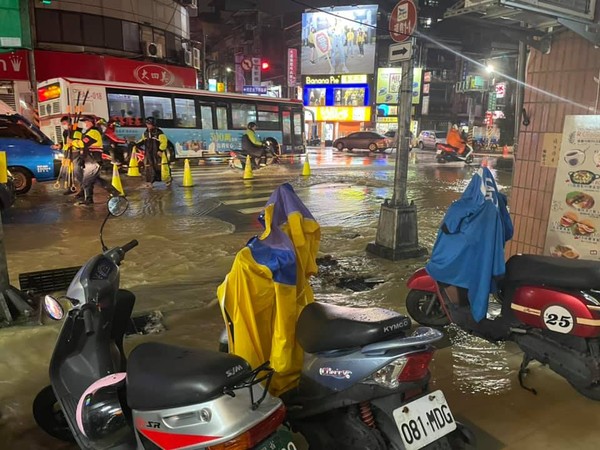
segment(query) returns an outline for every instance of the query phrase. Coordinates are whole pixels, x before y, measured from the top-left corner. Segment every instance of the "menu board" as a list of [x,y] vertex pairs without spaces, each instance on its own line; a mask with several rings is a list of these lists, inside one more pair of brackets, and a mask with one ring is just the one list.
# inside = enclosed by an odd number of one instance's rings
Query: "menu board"
[[600,260],[599,248],[600,234],[600,115],[579,115],[577,116],[566,116],[565,120],[549,219],[545,248],[545,252],[554,256],[572,259],[583,259]]

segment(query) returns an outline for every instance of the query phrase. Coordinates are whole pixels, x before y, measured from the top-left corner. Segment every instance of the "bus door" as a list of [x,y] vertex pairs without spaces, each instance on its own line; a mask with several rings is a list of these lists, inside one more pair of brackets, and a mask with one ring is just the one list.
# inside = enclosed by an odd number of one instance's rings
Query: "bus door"
[[292,143],[294,152],[304,152],[305,149],[304,144],[304,116],[302,108],[292,108]]
[[282,153],[293,153],[293,149],[292,142],[293,144],[292,131],[292,115],[291,108],[283,106],[281,106],[281,119],[283,139],[282,146]]

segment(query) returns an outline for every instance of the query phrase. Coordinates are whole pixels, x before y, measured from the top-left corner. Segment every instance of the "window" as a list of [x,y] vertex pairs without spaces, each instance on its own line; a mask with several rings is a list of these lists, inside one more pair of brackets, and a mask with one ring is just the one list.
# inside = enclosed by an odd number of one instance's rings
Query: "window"
[[252,104],[232,103],[231,107],[232,109],[232,129],[245,129],[249,122],[256,122],[256,107]]
[[176,124],[177,127],[188,128],[196,128],[196,116],[195,103],[193,99],[175,98],[175,111],[177,119]]
[[294,111],[293,115],[294,125],[294,136],[295,138],[300,137],[300,143],[302,140],[302,135],[303,137],[302,128],[302,113],[299,111]]
[[262,105],[258,105],[258,113],[257,122],[259,129],[270,130],[279,130],[280,127],[279,122],[279,110],[278,106]]
[[120,20],[107,17],[103,17],[104,33],[104,46],[107,48],[122,50],[123,48],[123,37],[121,21]]
[[150,117],[154,117],[158,126],[162,126],[166,127],[173,126],[173,111],[171,98],[166,97],[148,96],[144,96],[143,99],[145,116]]
[[200,107],[201,119],[201,125],[202,129],[213,129],[213,118],[212,107],[208,105],[201,105]]
[[117,119],[123,124],[129,125],[132,119],[138,119],[141,126],[141,117],[142,117],[140,104],[140,100],[138,95],[119,93],[108,93],[107,96],[108,99],[109,113],[110,118]]
[[178,62],[179,58],[179,51],[181,48],[181,39],[177,37],[172,33],[166,31],[165,36],[166,45],[165,52],[165,57],[174,62]]
[[61,15],[62,28],[62,42],[73,44],[81,45],[83,41],[81,30],[81,15],[78,13],[67,12],[63,11]]
[[36,26],[37,40],[41,42],[61,42],[61,34],[60,15],[58,11],[52,10],[40,9],[36,8]]
[[122,24],[123,50],[131,52],[139,53],[141,49],[140,42],[140,34],[139,25],[136,23],[123,21]]
[[227,123],[227,108],[224,106],[217,106],[216,109],[217,125],[217,129],[220,130],[225,130],[228,128]]
[[26,124],[18,122],[17,123],[10,121],[0,121],[0,138],[27,139],[40,143],[42,142],[42,139],[30,129],[28,127]]
[[87,46],[98,47],[104,47],[104,38],[103,21],[101,16],[85,14],[82,14],[81,17],[83,29],[83,39],[82,43]]

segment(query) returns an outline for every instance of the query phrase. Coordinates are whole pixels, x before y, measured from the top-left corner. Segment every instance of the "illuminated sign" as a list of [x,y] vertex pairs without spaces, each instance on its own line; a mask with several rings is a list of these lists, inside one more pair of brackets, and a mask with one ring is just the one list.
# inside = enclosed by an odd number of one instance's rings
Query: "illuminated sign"
[[368,76],[365,74],[360,74],[356,75],[339,75],[317,76],[303,76],[303,85],[328,85],[332,84],[336,85],[345,84],[366,84],[368,81]]
[[54,83],[38,89],[38,101],[41,102],[47,101],[55,99],[60,98],[61,93],[61,89],[59,83]]
[[[400,68],[379,68],[377,74],[377,90],[376,103],[398,103],[398,94],[400,90],[401,79],[402,77]],[[422,68],[414,68],[413,71],[412,96],[412,104],[419,104],[421,96]]]
[[326,106],[324,107],[309,107],[305,108],[314,112],[316,121],[343,122],[366,121],[370,121],[371,115],[371,107],[344,107]]
[[506,94],[506,83],[499,83],[495,85],[495,88],[496,98],[501,99],[499,98],[504,98],[504,97]]
[[378,117],[377,120],[378,123],[396,123],[398,122],[398,118],[396,117]]

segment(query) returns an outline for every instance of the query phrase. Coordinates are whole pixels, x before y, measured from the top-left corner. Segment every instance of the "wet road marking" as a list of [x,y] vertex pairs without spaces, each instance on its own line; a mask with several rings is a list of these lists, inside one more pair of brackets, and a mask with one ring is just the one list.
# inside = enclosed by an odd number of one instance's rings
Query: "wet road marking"
[[265,202],[271,197],[263,197],[261,198],[249,198],[234,200],[222,201],[223,206],[224,205],[236,205],[254,202]]

